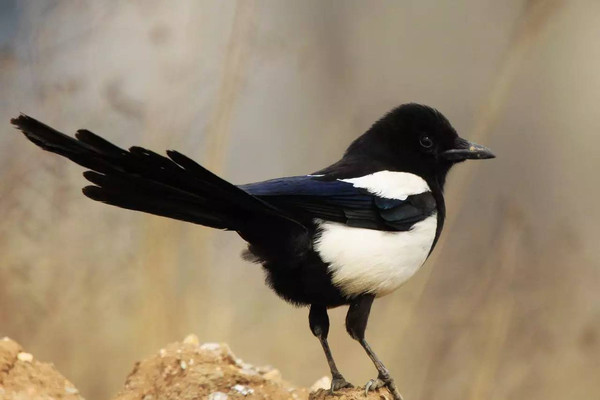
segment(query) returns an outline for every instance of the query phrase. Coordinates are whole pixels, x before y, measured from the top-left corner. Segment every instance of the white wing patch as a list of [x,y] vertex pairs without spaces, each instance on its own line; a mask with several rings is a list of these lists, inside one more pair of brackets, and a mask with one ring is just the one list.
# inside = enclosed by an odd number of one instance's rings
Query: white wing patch
[[345,179],[339,179],[341,181],[353,184],[353,187],[365,189],[371,193],[381,197],[393,199],[404,200],[409,196],[430,191],[429,187],[425,180],[417,175],[405,172],[385,171],[380,171],[375,173],[361,177]]
[[349,227],[343,224],[323,221],[317,221],[321,229],[321,234],[315,242],[315,247],[322,260],[330,264],[329,269],[332,273],[332,281],[345,295],[352,296],[364,293],[372,293],[379,297],[394,291],[416,273],[426,260],[434,240],[437,226],[437,216],[436,213],[417,223],[408,231],[395,232]]

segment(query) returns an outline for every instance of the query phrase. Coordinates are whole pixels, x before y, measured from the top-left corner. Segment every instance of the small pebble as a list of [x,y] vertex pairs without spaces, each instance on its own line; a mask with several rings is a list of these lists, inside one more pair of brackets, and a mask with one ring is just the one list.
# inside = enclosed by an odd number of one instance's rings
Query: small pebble
[[274,380],[281,380],[282,378],[281,372],[280,371],[276,369],[273,369],[269,371],[264,373],[263,376],[265,379]]
[[182,361],[181,359],[180,364],[181,369],[185,370],[187,368],[187,364],[183,359]]
[[243,385],[237,384],[233,386],[232,389],[245,396],[254,393],[254,389],[248,387]]
[[199,345],[199,339],[196,335],[192,334],[190,334],[186,336],[183,342],[183,343],[188,344]]
[[329,389],[331,386],[331,380],[328,376],[324,376],[318,380],[310,387],[310,391],[312,392],[321,389]]
[[244,375],[254,376],[258,375],[258,372],[252,369],[248,368],[241,368],[238,372]]
[[210,343],[205,343],[200,346],[200,350],[207,351],[219,351],[221,350],[221,346],[219,343],[209,342]]
[[29,353],[24,352],[20,352],[17,356],[18,360],[26,362],[31,362],[33,359],[33,355]]
[[275,369],[273,366],[269,365],[266,365],[262,366],[255,366],[254,368],[261,374],[265,374]]
[[166,350],[163,348],[159,350],[159,354],[162,359],[163,356],[164,358],[166,354]]
[[208,400],[226,400],[228,399],[228,395],[222,392],[213,392],[208,396]]
[[65,388],[65,392],[69,394],[76,394],[78,393],[78,389],[72,386],[66,386]]

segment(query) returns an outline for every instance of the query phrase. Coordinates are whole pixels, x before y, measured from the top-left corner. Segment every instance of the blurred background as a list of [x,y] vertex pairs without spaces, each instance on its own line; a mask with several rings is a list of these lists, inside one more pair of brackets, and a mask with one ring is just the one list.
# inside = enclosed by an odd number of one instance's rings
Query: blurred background
[[[306,386],[329,372],[320,346],[308,329],[307,309],[290,307],[264,286],[261,268],[238,258],[245,244],[234,234],[105,206],[82,197],[82,168],[34,147],[10,127],[8,119],[23,111],[69,134],[85,127],[123,146],[140,145],[155,150],[178,149],[235,184],[312,172],[338,159],[347,145],[394,105],[413,101],[435,106],[449,118],[461,135],[493,148],[497,160],[462,164],[451,172],[447,186],[448,221],[441,242],[423,269],[400,290],[375,302],[367,334],[407,399],[600,399],[600,287],[599,220],[597,171],[600,166],[600,4],[597,0],[325,1],[157,1],[0,0],[0,336],[9,335],[42,360],[50,360],[90,399],[105,399],[117,392],[134,362],[193,331],[204,341],[227,342],[238,356],[252,363],[277,365],[287,380]],[[345,308],[332,310],[331,348],[345,377],[360,386],[376,374],[362,349],[346,335],[343,325]]]

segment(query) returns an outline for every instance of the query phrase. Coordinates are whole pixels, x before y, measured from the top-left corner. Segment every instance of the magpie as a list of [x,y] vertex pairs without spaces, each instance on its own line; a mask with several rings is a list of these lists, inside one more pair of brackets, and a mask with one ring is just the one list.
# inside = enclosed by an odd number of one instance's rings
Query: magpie
[[340,160],[310,175],[287,177],[236,186],[222,179],[179,152],[168,150],[165,157],[141,147],[121,148],[87,130],[79,130],[73,138],[23,114],[10,121],[31,141],[43,149],[63,156],[88,169],[83,176],[94,185],[83,187],[83,194],[94,200],[121,207],[238,233],[248,244],[244,257],[262,265],[268,285],[283,299],[295,305],[309,307],[309,326],[323,348],[332,375],[331,392],[351,385],[338,370],[327,340],[329,328],[328,308],[349,305],[345,323],[348,334],[362,346],[378,370],[378,377],[365,385],[366,391],[386,386],[397,400],[401,396],[389,372],[364,338],[371,306],[375,298],[391,293],[415,274],[432,252],[442,232],[446,211],[443,192],[447,174],[452,166],[465,160],[495,158],[489,149],[461,138],[451,124],[439,111],[424,105],[409,103],[395,108],[373,124],[365,133],[352,142]]

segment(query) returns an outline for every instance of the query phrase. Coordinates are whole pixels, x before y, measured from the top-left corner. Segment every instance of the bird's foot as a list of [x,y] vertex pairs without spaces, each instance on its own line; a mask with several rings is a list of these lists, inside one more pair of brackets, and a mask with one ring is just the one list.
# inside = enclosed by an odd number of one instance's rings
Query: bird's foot
[[393,379],[389,376],[384,376],[380,375],[375,379],[371,379],[365,386],[365,396],[368,396],[369,391],[378,389],[386,386],[391,393],[395,400],[403,400],[403,399],[397,388]]
[[336,390],[344,388],[349,388],[353,387],[353,385],[345,380],[345,379],[342,375],[332,376],[332,381],[330,391],[332,395]]

